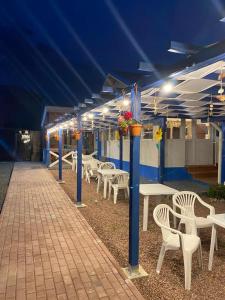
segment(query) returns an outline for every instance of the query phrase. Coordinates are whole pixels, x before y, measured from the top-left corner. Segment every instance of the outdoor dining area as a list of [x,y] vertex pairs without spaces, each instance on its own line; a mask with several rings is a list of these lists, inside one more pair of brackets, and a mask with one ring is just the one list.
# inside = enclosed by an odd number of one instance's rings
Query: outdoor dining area
[[[209,89],[221,83],[214,79],[207,79],[209,75],[215,75],[225,67],[224,61],[218,58],[214,61],[209,61],[179,73],[171,75],[170,82],[158,82],[151,86],[140,89],[136,83],[120,96],[92,109],[78,109],[70,119],[66,118],[63,122],[47,128],[44,161],[48,167],[50,163],[51,136],[57,132],[58,146],[58,169],[51,171],[55,177],[65,190],[78,208],[120,263],[126,276],[134,281],[144,295],[158,287],[155,291],[155,298],[162,296],[160,285],[170,293],[174,290],[175,298],[184,299],[187,292],[193,289],[196,297],[204,295],[204,290],[218,296],[214,299],[220,299],[222,291],[216,288],[220,283],[219,276],[223,276],[225,269],[225,255],[223,251],[225,220],[225,207],[224,203],[192,191],[185,191],[171,187],[164,182],[165,167],[165,149],[166,121],[168,116],[199,118],[206,119],[210,122],[216,122],[221,128],[222,139],[220,144],[219,161],[219,183],[224,185],[225,177],[225,124],[222,118],[224,111],[223,102],[217,99],[212,102]],[[150,119],[155,126],[154,141],[158,156],[158,182],[146,181],[140,174],[140,146],[142,125]],[[119,162],[114,161],[102,153],[102,137],[101,132],[117,130],[119,134]],[[63,161],[62,142],[63,132],[66,128],[70,129],[76,141],[76,148],[71,154],[70,168],[63,168]],[[86,131],[96,132],[96,151],[90,154],[83,154],[82,134]],[[124,167],[123,150],[124,137],[129,135],[129,168]],[[183,111],[179,110],[174,102],[180,102]],[[204,106],[198,109],[204,98]],[[213,272],[215,268],[214,260],[218,273]],[[216,108],[212,112],[212,103]]]

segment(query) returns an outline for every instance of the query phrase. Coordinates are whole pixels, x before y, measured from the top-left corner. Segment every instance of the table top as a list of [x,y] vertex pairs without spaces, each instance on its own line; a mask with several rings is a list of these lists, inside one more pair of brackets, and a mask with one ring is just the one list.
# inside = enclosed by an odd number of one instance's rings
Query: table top
[[175,190],[177,189],[174,189],[162,184],[140,184],[139,187],[139,193],[145,196],[156,195],[172,195],[179,191]]
[[225,228],[225,213],[223,214],[218,214],[212,215],[208,215],[207,218],[215,224]]
[[129,172],[123,171],[125,170],[115,169],[98,169],[98,173],[104,176],[116,175],[121,174],[126,174]]

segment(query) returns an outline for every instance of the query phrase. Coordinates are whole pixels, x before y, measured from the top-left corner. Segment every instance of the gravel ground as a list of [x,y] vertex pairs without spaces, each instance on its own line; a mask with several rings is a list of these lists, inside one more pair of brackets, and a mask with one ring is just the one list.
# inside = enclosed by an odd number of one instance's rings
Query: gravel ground
[[[147,299],[225,299],[225,230],[220,228],[218,232],[219,251],[215,252],[212,273],[207,270],[210,243],[211,229],[203,229],[200,234],[203,250],[203,269],[200,269],[197,258],[197,253],[193,255],[192,274],[192,286],[190,292],[184,290],[184,272],[182,255],[180,251],[171,251],[167,252],[165,257],[160,275],[157,275],[155,269],[161,245],[161,231],[155,224],[151,216],[154,208],[159,203],[166,203],[171,205],[171,200],[167,197],[154,197],[149,208],[149,223],[147,232],[142,232],[142,211],[143,207],[141,198],[140,205],[140,263],[150,276],[133,281],[146,300]],[[83,202],[88,206],[79,210],[80,211],[120,264],[123,267],[127,266],[128,258],[128,200],[124,198],[123,192],[118,198],[117,205],[114,205],[112,199],[110,201],[102,199],[102,193],[96,194],[96,183],[94,180],[90,185],[83,181]],[[66,183],[61,186],[73,201],[76,187],[76,180],[75,176],[71,170],[63,170],[63,177]],[[217,213],[225,212],[225,202],[221,201],[214,201],[205,197],[203,199],[215,207]],[[196,210],[199,215],[203,215],[208,212],[197,206]],[[52,173],[57,178],[57,171],[53,169]]]

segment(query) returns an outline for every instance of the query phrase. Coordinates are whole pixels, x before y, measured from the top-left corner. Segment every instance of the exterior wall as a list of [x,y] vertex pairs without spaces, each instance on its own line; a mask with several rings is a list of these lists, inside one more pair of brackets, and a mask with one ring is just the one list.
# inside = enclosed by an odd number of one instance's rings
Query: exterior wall
[[[208,165],[213,164],[213,143],[209,140],[195,140],[195,148],[193,146],[192,140],[176,139],[178,140],[166,140],[165,155],[165,165],[164,180],[181,180],[190,179],[191,175],[187,171],[186,166],[191,165]],[[159,155],[158,150],[154,141],[149,139],[142,139],[141,142],[140,161],[141,167],[141,176],[154,181],[158,181],[159,171]],[[115,163],[119,167],[119,140],[107,141],[107,146],[106,157]],[[129,140],[125,139],[123,146],[123,166],[125,170],[129,170]]]
[[213,154],[213,144],[210,140],[205,140],[199,139],[195,140],[195,144],[193,148],[193,141],[191,140],[187,140],[186,143],[186,165],[211,165],[214,163]]

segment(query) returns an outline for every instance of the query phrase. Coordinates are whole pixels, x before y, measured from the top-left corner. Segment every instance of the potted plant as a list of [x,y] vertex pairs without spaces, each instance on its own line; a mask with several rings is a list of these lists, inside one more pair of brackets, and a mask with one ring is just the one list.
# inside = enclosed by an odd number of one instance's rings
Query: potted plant
[[122,112],[118,118],[118,123],[120,131],[121,132],[125,135],[128,133],[128,128],[130,131],[131,136],[139,136],[141,135],[142,125],[141,123],[134,119],[133,120],[133,116],[132,112],[126,111],[124,112]]
[[54,134],[54,139],[57,141],[59,141],[59,134],[57,133]]
[[80,130],[76,130],[74,133],[74,138],[76,141],[80,140],[81,136],[81,131]]

